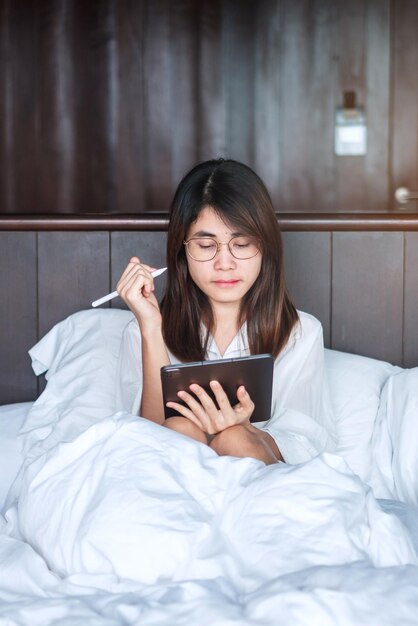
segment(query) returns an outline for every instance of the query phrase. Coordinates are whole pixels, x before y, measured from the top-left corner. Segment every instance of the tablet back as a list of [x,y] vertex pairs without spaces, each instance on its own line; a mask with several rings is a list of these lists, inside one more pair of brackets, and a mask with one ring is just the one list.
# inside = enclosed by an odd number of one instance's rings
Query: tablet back
[[254,411],[250,421],[254,422],[265,421],[269,419],[271,414],[272,389],[274,358],[270,353],[245,357],[170,365],[161,368],[161,376],[165,413],[166,419],[179,413],[165,406],[166,401],[172,401],[184,404],[177,395],[177,391],[184,390],[190,393],[189,384],[196,383],[203,387],[211,397],[215,400],[213,393],[208,385],[210,381],[217,380],[222,386],[227,395],[232,406],[237,403],[236,391],[240,385],[244,385],[255,405]]

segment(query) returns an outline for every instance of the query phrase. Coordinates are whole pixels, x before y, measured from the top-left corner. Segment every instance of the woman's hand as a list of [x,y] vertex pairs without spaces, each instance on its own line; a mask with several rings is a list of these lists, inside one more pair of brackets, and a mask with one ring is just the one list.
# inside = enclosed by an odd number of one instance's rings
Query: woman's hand
[[118,293],[136,317],[140,326],[142,332],[147,329],[156,327],[161,328],[161,315],[158,302],[154,295],[154,280],[151,273],[155,268],[141,263],[139,257],[132,257],[129,263],[125,269],[116,287]]
[[176,402],[168,402],[167,406],[174,409],[178,414],[187,418],[203,430],[206,434],[216,434],[230,427],[238,424],[249,423],[249,420],[254,410],[254,404],[244,386],[240,386],[237,391],[237,397],[238,403],[232,407],[225,392],[219,382],[211,380],[210,385],[216,399],[217,405],[203,388],[196,384],[190,385],[190,390],[192,394],[185,391],[181,391],[177,394],[181,400],[185,402],[186,406]]

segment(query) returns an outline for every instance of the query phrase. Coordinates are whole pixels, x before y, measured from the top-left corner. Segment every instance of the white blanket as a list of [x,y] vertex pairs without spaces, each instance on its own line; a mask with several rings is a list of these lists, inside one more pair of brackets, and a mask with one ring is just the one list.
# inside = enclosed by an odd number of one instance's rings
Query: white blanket
[[73,414],[74,428],[66,429],[66,442],[54,441],[54,430],[23,470],[19,502],[8,511],[4,532],[0,537],[0,618],[16,624],[48,624],[59,618],[60,623],[117,624],[128,623],[155,624],[293,624],[415,624],[418,611],[418,577],[417,558],[409,534],[397,518],[382,512],[371,492],[338,456],[325,455],[301,466],[267,466],[257,460],[217,456],[211,449],[162,427],[126,414],[115,414],[89,427],[79,428],[77,413]]

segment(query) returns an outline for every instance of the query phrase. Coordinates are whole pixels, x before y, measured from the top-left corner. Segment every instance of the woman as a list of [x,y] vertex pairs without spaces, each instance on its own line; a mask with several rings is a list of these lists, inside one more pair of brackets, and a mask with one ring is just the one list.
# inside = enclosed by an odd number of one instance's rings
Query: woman
[[[172,202],[167,242],[167,286],[161,309],[153,293],[152,268],[133,256],[116,288],[137,319],[125,330],[120,361],[120,408],[137,412],[144,417],[207,444],[220,455],[247,456],[257,458],[268,464],[284,461],[294,463],[305,461],[325,450],[334,448],[334,423],[325,380],[322,328],[316,319],[295,309],[286,288],[283,270],[281,234],[269,195],[262,181],[248,166],[232,160],[217,159],[198,164],[181,181]],[[249,423],[255,405],[243,386],[237,388],[237,405],[231,406],[221,386],[215,381],[210,382],[218,407],[201,387],[193,384],[189,391],[179,392],[179,398],[186,404],[168,403],[179,415],[165,421],[159,370],[165,364],[210,359],[229,358],[269,352],[275,357],[272,410],[265,422]]]

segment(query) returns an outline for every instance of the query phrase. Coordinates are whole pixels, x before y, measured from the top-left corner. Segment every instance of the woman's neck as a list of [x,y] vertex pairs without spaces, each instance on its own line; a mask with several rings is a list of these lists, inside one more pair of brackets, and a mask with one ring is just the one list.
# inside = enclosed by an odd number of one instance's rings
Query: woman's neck
[[214,328],[213,335],[217,346],[222,356],[239,330],[238,324],[239,314],[239,310],[237,307],[225,306],[219,306],[213,311],[214,315]]

